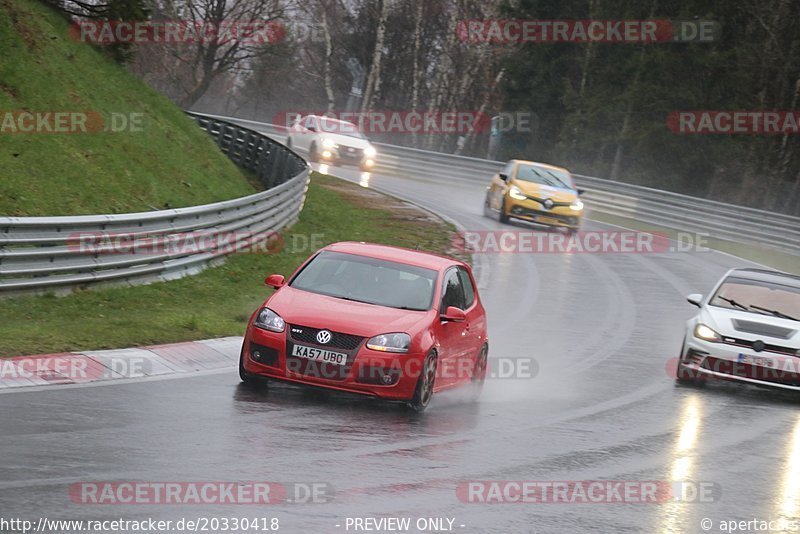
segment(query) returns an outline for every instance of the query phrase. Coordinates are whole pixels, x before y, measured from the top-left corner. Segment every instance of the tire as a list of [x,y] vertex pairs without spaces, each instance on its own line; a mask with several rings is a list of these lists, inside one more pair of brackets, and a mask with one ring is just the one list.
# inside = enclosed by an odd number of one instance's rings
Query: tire
[[309,148],[308,160],[315,163],[319,161],[319,155],[317,151],[316,143],[312,142]]
[[499,221],[502,223],[508,223],[510,219],[506,214],[506,201],[505,196],[503,202],[499,215]]
[[245,385],[250,386],[265,386],[267,380],[251,373],[247,372],[244,366],[244,345],[240,351],[239,366],[239,375],[241,380]]
[[436,371],[438,366],[438,358],[435,351],[431,351],[425,358],[422,370],[418,379],[412,399],[408,403],[408,407],[414,411],[420,413],[424,411],[428,407],[433,396],[433,391],[435,384]]
[[698,379],[697,374],[695,371],[688,369],[683,365],[682,360],[684,352],[686,339],[684,337],[676,368],[676,372],[675,379],[677,384],[695,386],[701,383]]
[[470,385],[470,402],[477,402],[482,392],[484,384],[488,358],[488,345],[483,345],[480,350],[476,359],[475,367],[473,371],[473,376]]

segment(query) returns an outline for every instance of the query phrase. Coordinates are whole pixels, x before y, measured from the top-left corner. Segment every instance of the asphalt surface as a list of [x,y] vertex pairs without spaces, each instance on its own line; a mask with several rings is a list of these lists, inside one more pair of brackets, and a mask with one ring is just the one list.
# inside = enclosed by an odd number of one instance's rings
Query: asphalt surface
[[[677,356],[685,321],[696,310],[683,299],[691,292],[706,292],[728,268],[753,264],[716,252],[651,254],[488,254],[478,257],[481,294],[489,315],[490,359],[530,358],[538,371],[533,378],[490,378],[478,405],[466,403],[457,391],[439,395],[427,413],[418,416],[394,405],[280,385],[258,392],[242,387],[233,369],[200,377],[0,394],[0,518],[124,519],[200,517],[277,517],[282,532],[347,532],[347,517],[412,517],[412,533],[417,518],[452,518],[454,532],[528,533],[571,532],[720,532],[724,520],[800,520],[800,413],[796,395],[735,384],[716,383],[701,387],[676,386],[667,369],[669,359]],[[333,500],[312,504],[286,503],[267,506],[229,505],[83,505],[70,500],[69,486],[80,481],[264,481],[329,484]],[[489,504],[461,502],[455,490],[463,482],[485,480],[574,481],[600,479],[618,481],[685,481],[714,484],[713,502],[543,504],[539,503]],[[365,176],[353,169],[330,169],[330,173],[401,196],[453,219],[468,230],[514,229],[482,216],[482,186],[452,185],[399,177]],[[614,229],[589,221],[586,229]],[[700,526],[705,518],[713,521],[708,531]]]

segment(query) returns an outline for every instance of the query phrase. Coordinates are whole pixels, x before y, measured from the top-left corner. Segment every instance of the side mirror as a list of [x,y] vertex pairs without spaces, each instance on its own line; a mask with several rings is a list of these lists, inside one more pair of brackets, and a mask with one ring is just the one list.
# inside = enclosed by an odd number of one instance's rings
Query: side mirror
[[577,190],[577,193],[579,196],[584,194],[586,190],[579,188]]
[[441,321],[464,322],[466,319],[466,315],[464,311],[458,308],[453,306],[448,306],[444,314],[440,316]]
[[505,182],[506,181],[508,181],[508,175],[504,173],[498,173],[499,178]]
[[285,276],[278,274],[273,274],[268,276],[265,281],[265,285],[278,289],[285,285]]
[[687,296],[687,301],[692,304],[698,307],[698,308],[702,306],[701,305],[703,299],[703,295],[695,293],[696,294],[691,294]]
[[311,132],[317,132],[317,128],[315,126],[311,125],[309,125],[306,129]]

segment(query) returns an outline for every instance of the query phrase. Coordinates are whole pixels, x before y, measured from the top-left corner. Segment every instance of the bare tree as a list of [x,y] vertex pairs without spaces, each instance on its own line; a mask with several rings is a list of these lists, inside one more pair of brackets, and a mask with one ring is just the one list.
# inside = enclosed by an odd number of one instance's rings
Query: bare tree
[[390,10],[390,0],[381,0],[381,9],[377,29],[375,46],[373,52],[372,59],[362,106],[362,111],[368,111],[373,108],[377,95],[379,94],[382,80],[381,67],[384,51],[384,46],[386,31],[386,23]]
[[255,60],[275,53],[274,44],[282,38],[282,25],[286,17],[286,6],[282,0],[159,0],[155,5],[154,12],[170,19],[183,19],[188,25],[195,24],[202,32],[209,28],[237,28],[236,34],[231,33],[228,39],[222,32],[210,38],[197,38],[176,44],[168,43],[158,48],[150,46],[143,56],[159,51],[166,57],[161,61],[164,66],[173,66],[166,73],[169,79],[163,81],[177,88],[179,105],[190,108],[208,91],[215,79],[226,74],[238,75],[250,71]]

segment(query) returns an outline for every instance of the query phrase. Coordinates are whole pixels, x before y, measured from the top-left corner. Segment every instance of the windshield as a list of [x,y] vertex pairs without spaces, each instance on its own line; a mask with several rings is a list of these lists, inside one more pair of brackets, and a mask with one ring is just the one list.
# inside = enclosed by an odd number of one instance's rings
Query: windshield
[[352,123],[323,117],[320,120],[321,129],[323,133],[337,134],[360,139],[364,139],[365,138],[356,125]]
[[571,176],[567,172],[555,169],[529,164],[519,164],[515,178],[519,180],[561,188],[574,189],[574,187]]
[[711,300],[710,305],[768,315],[773,315],[789,319],[799,320],[800,316],[800,288],[765,282],[733,277],[728,277]]
[[319,254],[288,284],[293,288],[343,299],[396,308],[423,311],[431,308],[437,271],[409,265],[350,254],[324,251]]

